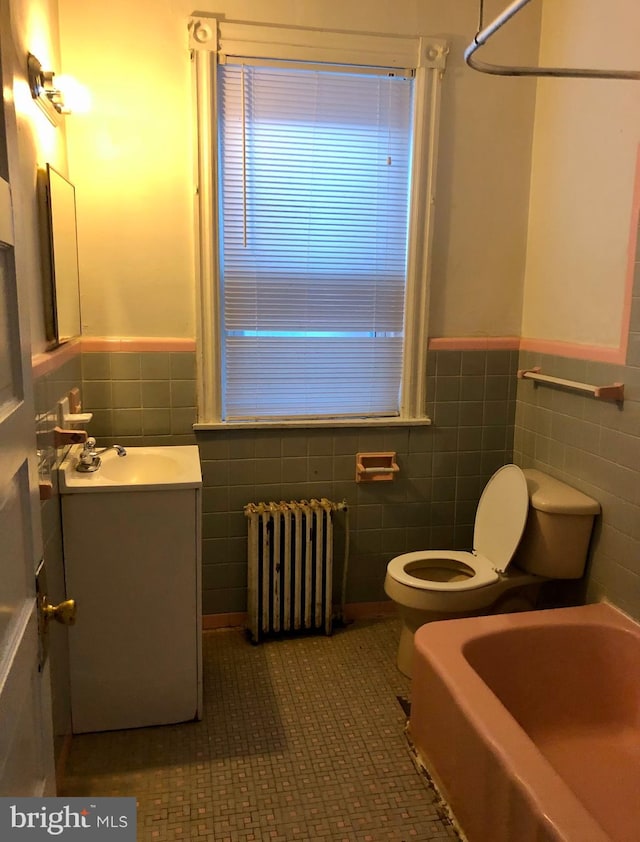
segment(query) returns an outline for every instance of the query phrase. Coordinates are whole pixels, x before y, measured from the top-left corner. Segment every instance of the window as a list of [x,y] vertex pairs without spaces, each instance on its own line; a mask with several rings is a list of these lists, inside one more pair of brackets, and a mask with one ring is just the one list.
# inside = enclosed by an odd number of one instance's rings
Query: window
[[[413,68],[315,60],[328,34],[309,30],[308,44],[296,47],[271,41],[262,58],[229,55],[230,36],[272,28],[237,24],[226,34],[220,22],[217,56],[197,63],[200,184],[201,328],[202,373],[200,425],[311,419],[420,418],[424,413],[425,321],[429,217],[426,198],[428,162],[433,155],[437,109],[415,99],[427,92]],[[364,39],[387,55],[388,38],[368,36]],[[425,128],[431,128],[431,149],[425,149]],[[287,30],[275,28],[286,42]],[[407,39],[418,57],[415,39]]]
[[237,419],[330,416],[399,415],[411,141],[411,79],[299,69],[226,65],[221,69],[219,111],[220,132],[222,344],[223,419]]

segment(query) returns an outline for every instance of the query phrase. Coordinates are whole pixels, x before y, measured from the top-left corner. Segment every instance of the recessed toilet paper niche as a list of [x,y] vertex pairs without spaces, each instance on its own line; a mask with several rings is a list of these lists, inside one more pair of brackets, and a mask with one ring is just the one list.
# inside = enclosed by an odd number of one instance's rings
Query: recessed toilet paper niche
[[399,467],[396,461],[396,452],[380,452],[356,453],[356,469],[355,478],[356,482],[392,481],[399,471]]

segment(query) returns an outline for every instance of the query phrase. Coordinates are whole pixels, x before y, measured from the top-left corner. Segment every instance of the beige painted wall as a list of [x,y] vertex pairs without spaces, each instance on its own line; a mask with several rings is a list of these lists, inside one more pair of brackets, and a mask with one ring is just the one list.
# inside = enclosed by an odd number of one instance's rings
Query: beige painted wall
[[[640,134],[640,83],[636,81],[565,80],[549,79],[538,83],[532,169],[529,233],[524,293],[523,336],[616,348],[619,343],[627,263],[627,254],[636,157]],[[636,0],[565,0],[561,3],[544,3],[540,62],[546,64],[640,70],[640,7]]]
[[18,60],[13,85],[20,146],[20,176],[13,184],[14,202],[18,202],[19,232],[25,246],[27,276],[25,280],[29,288],[32,353],[43,351],[46,345],[45,338],[42,286],[41,258],[36,190],[37,170],[50,162],[62,175],[67,173],[65,127],[55,129],[31,98],[26,72],[27,53],[32,52],[41,62],[45,70],[60,68],[57,0],[11,0],[12,40]]
[[[93,112],[67,119],[71,177],[78,189],[80,264],[84,331],[89,335],[190,337],[194,335],[194,290],[191,81],[186,24],[195,7],[189,0],[114,0],[101,4],[77,0],[59,0],[63,68],[92,88]],[[477,0],[443,3],[436,0],[376,0],[364,5],[361,0],[203,0],[197,11],[225,13],[232,19],[332,28],[441,36],[450,40],[451,52],[444,82],[431,304],[431,335],[436,336],[519,334],[528,200],[531,137],[535,82],[485,77],[465,68],[461,54],[477,29]],[[506,37],[500,32],[491,56],[520,61],[536,61],[539,11],[526,9]],[[487,1],[487,19],[503,8],[501,0]]]

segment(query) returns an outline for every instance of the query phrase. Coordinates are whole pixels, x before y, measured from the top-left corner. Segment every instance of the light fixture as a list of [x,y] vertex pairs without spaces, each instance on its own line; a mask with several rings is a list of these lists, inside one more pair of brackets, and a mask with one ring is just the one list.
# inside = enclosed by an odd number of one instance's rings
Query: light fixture
[[30,91],[33,99],[54,126],[60,125],[62,115],[70,112],[65,105],[64,98],[61,91],[54,84],[54,71],[44,71],[40,62],[33,54],[29,53],[27,60],[27,72]]

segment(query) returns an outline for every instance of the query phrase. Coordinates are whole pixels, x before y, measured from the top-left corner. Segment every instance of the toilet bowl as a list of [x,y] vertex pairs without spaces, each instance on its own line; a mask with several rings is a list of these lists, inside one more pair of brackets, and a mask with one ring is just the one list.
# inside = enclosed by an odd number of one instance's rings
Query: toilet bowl
[[579,491],[537,470],[507,465],[500,468],[487,483],[478,504],[474,526],[473,549],[469,551],[427,550],[406,553],[391,560],[388,564],[384,587],[387,594],[398,606],[403,623],[397,661],[399,670],[410,677],[413,652],[413,636],[418,627],[429,621],[486,613],[518,611],[534,608],[540,585],[548,578],[580,578],[583,573],[594,516],[601,510],[596,501]]

